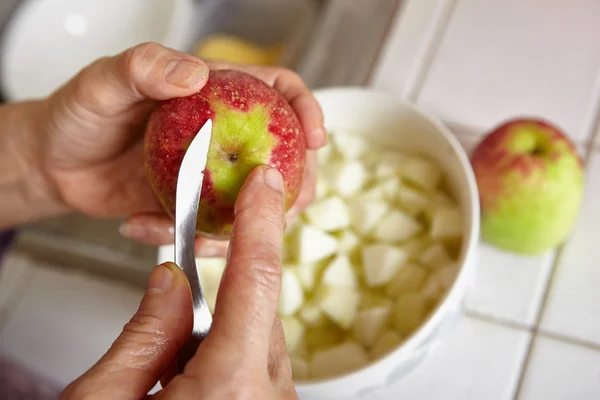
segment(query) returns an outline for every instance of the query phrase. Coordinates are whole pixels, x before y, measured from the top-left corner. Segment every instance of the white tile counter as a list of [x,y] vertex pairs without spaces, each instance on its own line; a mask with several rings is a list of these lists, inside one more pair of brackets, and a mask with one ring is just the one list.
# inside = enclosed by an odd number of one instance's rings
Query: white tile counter
[[[600,46],[596,43],[600,33],[600,2],[596,0],[437,0],[415,1],[411,6],[418,23],[398,25],[393,32],[372,82],[373,87],[416,102],[448,123],[468,151],[477,143],[482,133],[508,118],[527,115],[544,117],[561,127],[580,146],[580,153],[585,156],[588,170],[586,196],[579,223],[567,244],[561,248],[536,257],[522,257],[482,244],[477,281],[466,302],[468,318],[448,341],[409,378],[390,387],[383,398],[475,400],[486,399],[557,400],[600,399],[600,210],[600,125]],[[411,20],[406,13],[402,19]]]

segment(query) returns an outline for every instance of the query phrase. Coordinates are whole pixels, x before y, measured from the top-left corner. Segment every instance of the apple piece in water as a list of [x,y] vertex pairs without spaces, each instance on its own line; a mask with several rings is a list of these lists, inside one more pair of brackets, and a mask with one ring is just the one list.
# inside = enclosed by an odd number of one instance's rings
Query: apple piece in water
[[493,129],[474,150],[471,160],[478,186],[481,206],[481,230],[483,240],[504,250],[525,254],[540,254],[564,242],[572,230],[579,214],[584,190],[584,174],[583,162],[574,145],[560,129],[543,120],[522,118],[508,121]]
[[305,166],[306,142],[299,120],[288,102],[274,89],[255,77],[239,71],[227,70],[211,71],[207,84],[197,93],[186,97],[170,99],[160,103],[152,113],[146,126],[144,155],[148,179],[158,199],[168,214],[173,218],[175,210],[175,198],[178,173],[185,153],[194,137],[209,118],[213,121],[213,126],[196,227],[197,232],[213,238],[226,239],[231,235],[234,205],[240,189],[251,170],[260,165],[266,164],[279,170],[284,178],[286,211],[295,201],[300,191]]
[[305,209],[304,214],[310,223],[319,228],[325,231],[337,231],[346,228],[350,225],[350,218],[348,208],[345,202],[338,196],[332,196],[314,202]]
[[364,348],[355,342],[347,341],[337,346],[324,350],[315,352],[310,365],[310,373],[313,378],[328,378],[341,375],[360,368],[369,362],[368,356]]

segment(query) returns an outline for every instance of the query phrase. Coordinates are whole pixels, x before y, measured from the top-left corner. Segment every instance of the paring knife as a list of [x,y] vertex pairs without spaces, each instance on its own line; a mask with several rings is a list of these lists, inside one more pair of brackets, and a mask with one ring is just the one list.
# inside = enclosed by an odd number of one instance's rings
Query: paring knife
[[176,359],[176,374],[181,373],[188,361],[192,358],[201,342],[209,332],[212,322],[212,316],[205,300],[201,287],[196,265],[195,248],[196,223],[202,186],[212,132],[212,121],[208,119],[192,141],[185,154],[179,171],[176,192],[174,258],[177,265],[183,270],[190,284],[193,304],[193,327],[192,336],[179,352]]

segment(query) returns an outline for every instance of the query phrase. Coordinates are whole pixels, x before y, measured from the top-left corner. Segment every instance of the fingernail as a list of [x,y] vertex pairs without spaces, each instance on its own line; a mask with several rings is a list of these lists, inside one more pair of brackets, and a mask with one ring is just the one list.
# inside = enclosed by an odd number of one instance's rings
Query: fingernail
[[167,83],[184,88],[188,88],[194,85],[203,79],[209,72],[207,67],[205,64],[184,60],[173,60],[166,65],[165,72],[165,79]]
[[169,290],[172,285],[174,280],[173,275],[166,263],[156,267],[153,271],[150,278],[148,288],[148,293],[155,294],[163,293]]
[[277,169],[273,168],[268,168],[264,173],[263,177],[266,184],[275,190],[281,192],[283,189],[283,179],[281,175]]
[[147,231],[146,227],[142,225],[136,224],[122,223],[119,228],[119,231],[121,235],[127,238],[142,238],[147,235]]

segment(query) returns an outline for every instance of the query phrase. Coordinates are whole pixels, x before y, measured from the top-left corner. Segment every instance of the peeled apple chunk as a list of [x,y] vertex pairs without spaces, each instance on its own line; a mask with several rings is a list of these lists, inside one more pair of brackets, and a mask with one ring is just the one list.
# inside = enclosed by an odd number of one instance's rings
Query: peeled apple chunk
[[325,318],[318,306],[310,303],[303,305],[303,306],[299,312],[299,316],[304,323],[309,326],[314,326],[319,325],[323,323]]
[[284,316],[290,316],[300,309],[304,300],[304,292],[298,278],[292,269],[285,269],[282,273],[281,291],[278,306],[278,314]]
[[346,255],[341,254],[334,258],[324,271],[323,275],[322,282],[327,285],[353,288],[354,289],[358,287],[358,281],[349,259]]
[[307,380],[309,376],[309,367],[308,362],[300,358],[294,357],[290,357],[290,363],[292,371],[292,376],[293,380]]
[[352,160],[360,158],[363,153],[368,146],[365,140],[359,136],[350,134],[337,134],[331,136],[331,137],[336,149],[345,159]]
[[226,265],[226,258],[216,258],[197,258],[196,261],[199,277],[203,290],[208,291],[217,291]]
[[385,216],[375,229],[373,235],[374,239],[388,243],[396,243],[404,241],[418,234],[423,230],[423,226],[416,220],[399,210],[395,210],[385,215]]
[[322,231],[310,225],[303,225],[298,228],[296,235],[296,251],[297,261],[302,264],[309,264],[314,263],[332,255],[337,251],[338,243],[337,239],[333,236]]
[[[287,267],[295,271],[299,281],[304,290],[311,291],[314,287],[317,280],[317,276],[319,268],[317,264],[306,264],[293,267],[293,266]],[[286,268],[284,265],[284,269]]]
[[297,318],[293,317],[288,317],[280,319],[283,327],[286,344],[289,352],[293,352],[298,346],[301,342],[304,334],[304,326]]
[[344,162],[346,161],[334,161],[322,167],[323,175],[331,188],[337,193],[343,197],[347,198],[357,193],[365,184],[368,180],[369,177],[368,172],[360,162],[356,161]]
[[317,157],[317,161],[318,165],[323,165],[330,161],[332,157],[333,149],[333,147],[329,144],[318,149],[316,153]]
[[412,263],[407,263],[402,265],[394,276],[386,291],[387,295],[394,298],[405,292],[420,291],[424,284],[427,278],[427,272],[422,268]]
[[397,193],[397,197],[403,209],[405,209],[410,215],[414,216],[427,209],[430,205],[430,200],[427,195],[417,190],[406,185],[403,185]]
[[371,349],[369,353],[369,357],[373,360],[379,359],[390,352],[397,347],[398,347],[402,340],[402,337],[397,333],[393,331],[388,330],[378,339]]
[[310,223],[316,227],[326,231],[335,231],[343,229],[349,226],[350,220],[348,208],[345,202],[338,196],[333,196],[325,199],[318,200],[309,205],[305,211],[304,214]]
[[368,235],[389,211],[389,207],[385,202],[376,200],[370,200],[368,201],[356,201],[351,204],[350,209],[351,226],[363,237]]
[[437,242],[430,245],[421,255],[419,260],[423,264],[435,269],[453,262],[451,257],[442,243]]
[[462,235],[462,215],[459,208],[455,206],[440,206],[435,209],[432,216],[430,232],[431,237],[435,239],[447,239],[460,238]]
[[438,166],[429,160],[419,156],[411,156],[403,166],[402,171],[403,177],[417,186],[427,190],[433,190],[438,186],[442,178],[442,173]]
[[362,253],[364,276],[367,286],[372,287],[388,284],[396,272],[407,259],[407,253],[401,249],[393,246],[382,244],[372,244],[364,247]]
[[360,368],[369,362],[368,356],[364,348],[355,342],[348,341],[336,346],[328,349],[315,352],[310,364],[310,373],[313,378],[327,378],[342,375]]
[[393,306],[392,317],[393,323],[396,331],[402,335],[407,336],[418,327],[425,316],[426,312],[426,300],[420,293],[416,292],[401,294]]
[[322,312],[342,329],[348,329],[354,320],[360,300],[360,293],[353,288],[332,286],[322,286],[317,295],[317,301]]
[[361,344],[367,348],[370,348],[375,342],[386,328],[391,311],[391,306],[383,306],[359,311],[354,322],[353,330],[354,338]]
[[322,324],[307,327],[305,334],[304,341],[308,350],[313,352],[335,346],[343,342],[346,336],[345,332],[331,321],[325,318]]
[[356,249],[360,243],[360,239],[354,234],[352,230],[347,229],[343,231],[340,235],[339,240],[339,251],[343,253],[349,253]]

